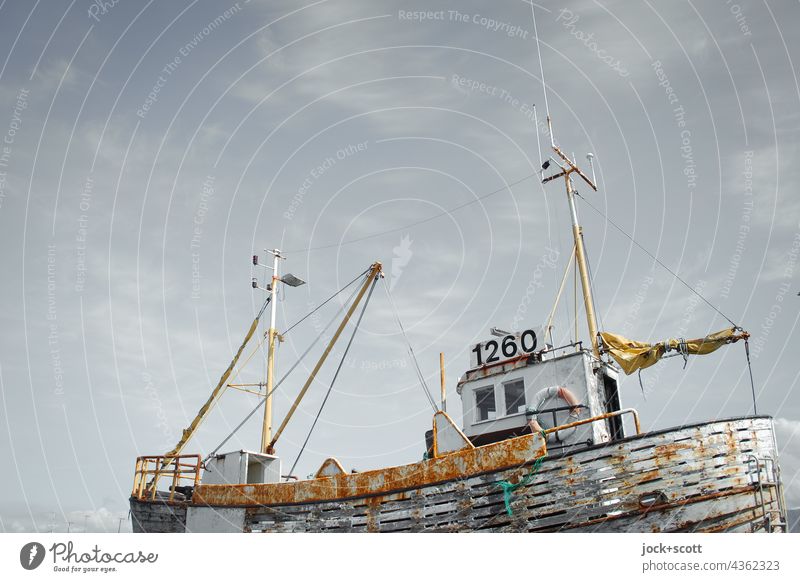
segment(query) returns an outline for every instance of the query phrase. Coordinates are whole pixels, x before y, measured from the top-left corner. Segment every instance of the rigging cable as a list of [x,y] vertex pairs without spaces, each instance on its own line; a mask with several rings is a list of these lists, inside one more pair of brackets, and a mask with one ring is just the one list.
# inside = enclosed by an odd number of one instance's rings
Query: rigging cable
[[[241,371],[259,350],[265,340],[263,337],[262,338],[250,354],[242,364],[231,370],[231,374],[229,375],[216,398],[210,404],[204,415],[208,415],[217,405],[228,388],[231,381],[236,379],[239,375]],[[268,295],[257,316],[256,315],[256,320],[260,320],[260,319],[271,300],[271,296]],[[242,344],[240,351],[241,352],[249,340]],[[234,361],[238,360],[238,355]]]
[[265,402],[267,397],[273,394],[282,384],[308,354],[343,311],[357,293],[358,288],[355,288],[346,302],[344,302],[338,311],[322,330],[289,370],[265,396],[260,399],[258,403],[233,430],[203,461],[204,463],[218,452],[220,448],[226,444],[233,436],[260,408]]
[[549,333],[551,343],[554,347],[556,344],[552,332],[553,325],[552,325],[558,305],[562,296],[569,273],[570,268],[575,257],[575,247],[573,246],[572,252],[565,268],[559,287],[553,307],[549,314],[545,328],[545,334]]
[[331,296],[313,310],[292,325],[280,335],[286,336],[289,332],[332,300],[343,291],[349,287],[367,273],[370,269],[368,268],[358,275],[349,283]]
[[579,268],[577,258],[576,256],[573,272],[573,278],[574,322],[574,334],[573,342],[578,342],[579,335],[578,326],[579,311],[578,302],[578,272]]
[[[640,244],[628,233],[576,191],[575,194],[581,198],[584,202],[605,220],[627,238],[636,246],[645,253],[663,268],[671,274],[687,288],[732,325],[736,330],[743,331],[743,329],[711,303],[701,294],[688,284],[688,283]],[[751,388],[754,410],[754,414],[757,414],[757,409],[756,396],[750,356],[749,341],[745,338],[745,350]],[[641,369],[639,372],[639,380],[644,395],[644,390],[641,379]]]
[[753,377],[750,357],[749,340],[748,338],[745,338],[745,349],[746,357],[750,380],[753,401],[754,411],[754,415],[758,415],[757,408],[756,400],[756,396]]
[[[284,337],[293,329],[324,306],[349,287],[365,274],[370,269],[366,269],[349,283],[340,289],[313,310],[290,327],[280,335]],[[267,339],[267,333],[265,332],[253,351],[238,368],[229,380],[236,379],[244,368],[259,350]],[[271,299],[269,295],[258,316],[260,318]],[[227,383],[225,389],[227,389]]]
[[287,251],[287,253],[291,253],[296,254],[339,247],[383,236],[389,234],[409,229],[434,220],[443,216],[448,216],[456,211],[476,203],[489,197],[495,195],[532,178],[540,176],[538,172],[536,172],[511,182],[495,190],[479,196],[467,202],[455,206],[420,220],[408,223],[402,226],[343,241],[343,242]]
[[345,348],[340,361],[317,413],[293,464],[287,475],[292,475],[306,447],[331,393],[360,325],[367,307],[372,296],[375,287],[377,283],[378,276],[373,281],[363,306],[362,307],[360,313],[348,342]]
[[735,323],[715,306],[711,303],[701,294],[692,287],[683,279],[660,260],[639,243],[629,234],[601,211],[593,205],[584,197],[577,192],[575,192],[586,204],[602,217],[611,225],[627,238],[636,246],[654,260],[658,264],[672,275],[688,289],[697,296],[716,312],[731,324],[737,331],[743,329]]
[[[262,336],[262,339],[257,344],[254,349],[241,365],[239,365],[236,369],[232,371],[232,375],[229,377],[223,390],[227,390],[230,381],[236,379],[241,372],[241,370],[258,352],[266,339]],[[258,314],[256,319],[260,319],[271,300],[271,296],[267,296],[264,304]],[[214,402],[214,406],[219,399],[219,398]]]
[[429,402],[435,414],[438,410],[437,406],[426,383],[423,375],[417,360],[412,346],[399,317],[399,314],[385,279],[384,280],[384,286],[396,321],[406,342],[410,356],[411,356],[418,379]]

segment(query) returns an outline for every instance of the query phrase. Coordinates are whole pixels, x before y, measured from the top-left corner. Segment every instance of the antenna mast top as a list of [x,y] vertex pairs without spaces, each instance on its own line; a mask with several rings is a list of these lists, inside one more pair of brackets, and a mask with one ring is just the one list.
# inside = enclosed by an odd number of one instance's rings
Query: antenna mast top
[[[567,197],[571,215],[576,261],[580,274],[585,309],[592,346],[595,357],[600,358],[598,338],[598,329],[589,275],[588,264],[584,245],[582,229],[578,221],[571,175],[574,173],[581,177],[593,190],[598,191],[595,183],[577,166],[576,162],[565,155],[552,139],[552,126],[549,113],[547,119],[548,127],[551,137],[553,151],[562,160],[563,164],[551,157],[543,163],[542,168],[547,170],[552,160],[562,171],[543,179],[541,183],[546,183],[560,177],[564,177]],[[589,160],[594,175],[594,170],[592,156]]]
[[[565,155],[559,147],[553,142],[551,146],[553,150],[565,163],[567,167],[563,166],[556,161],[562,171],[556,174],[543,179],[542,183],[546,183],[559,177],[563,176],[569,178],[569,174],[573,172],[577,173],[595,192],[597,188],[593,180],[588,177],[569,157]],[[552,138],[552,125],[550,115],[547,116],[548,130]],[[592,163],[593,154],[590,154],[589,162],[593,169],[593,161]]]

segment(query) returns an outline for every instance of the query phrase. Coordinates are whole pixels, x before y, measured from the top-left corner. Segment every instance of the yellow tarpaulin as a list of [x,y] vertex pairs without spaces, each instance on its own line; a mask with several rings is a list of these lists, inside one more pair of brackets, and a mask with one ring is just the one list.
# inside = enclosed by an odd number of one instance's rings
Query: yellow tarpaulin
[[678,339],[669,339],[663,342],[653,344],[630,340],[622,336],[606,332],[600,333],[604,346],[604,350],[610,353],[626,374],[630,375],[638,370],[652,366],[656,363],[669,351],[678,351],[685,354],[704,355],[713,352],[723,345],[734,342],[747,337],[746,333],[736,334],[736,328],[728,328],[699,339],[684,340]]

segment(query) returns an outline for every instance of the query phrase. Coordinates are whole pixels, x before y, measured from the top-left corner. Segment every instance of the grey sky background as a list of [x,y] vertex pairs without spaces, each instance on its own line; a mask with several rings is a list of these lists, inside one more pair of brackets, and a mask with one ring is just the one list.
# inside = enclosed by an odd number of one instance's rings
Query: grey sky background
[[[534,124],[532,104],[543,123],[546,108],[530,2],[209,2],[25,2],[0,2],[0,235],[4,260],[0,285],[0,463],[0,531],[116,530],[126,512],[136,456],[169,450],[230,361],[264,296],[250,289],[251,255],[278,246],[288,257],[282,266],[310,283],[287,291],[279,305],[279,329],[284,329],[375,261],[383,261],[388,284],[429,385],[438,394],[438,352],[446,353],[449,411],[462,418],[454,383],[469,364],[468,345],[485,338],[489,328],[542,326],[550,310],[572,245],[563,186],[522,179],[538,171],[549,139]],[[558,143],[581,162],[593,151],[600,189],[596,194],[577,184],[581,194],[738,324],[750,331],[759,412],[775,416],[789,505],[800,507],[800,405],[797,356],[800,231],[798,148],[800,96],[796,2],[572,2],[534,5],[549,106]],[[412,368],[383,287],[378,288],[329,402],[295,473],[310,474],[330,455],[359,470],[419,460],[431,413]],[[641,340],[700,336],[727,326],[724,319],[579,200],[602,328]],[[623,405],[638,408],[648,429],[751,413],[752,405],[743,345],[736,344],[707,357],[658,365],[622,383]],[[257,397],[229,390],[186,451],[211,451],[255,404]],[[313,420],[335,366],[330,363],[277,446],[287,471]],[[335,304],[287,335],[277,357],[279,378],[336,312]],[[281,420],[313,361],[311,357],[276,394],[276,420]],[[559,340],[574,337],[571,288],[554,321]],[[258,449],[261,423],[254,418],[225,449]],[[257,383],[264,375],[263,354],[256,355],[237,380]],[[407,16],[419,10],[437,11],[427,20]],[[580,338],[588,336],[579,312]]]

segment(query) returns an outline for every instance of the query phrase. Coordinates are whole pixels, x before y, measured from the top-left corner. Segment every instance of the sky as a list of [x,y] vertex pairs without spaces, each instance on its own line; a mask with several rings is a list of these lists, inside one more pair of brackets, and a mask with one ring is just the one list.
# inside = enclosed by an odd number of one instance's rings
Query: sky
[[[456,381],[469,365],[469,349],[494,327],[521,329],[542,326],[552,308],[573,243],[562,184],[539,184],[540,165],[551,154],[544,119],[550,113],[555,141],[585,169],[591,152],[599,189],[575,186],[601,328],[640,340],[703,336],[735,323],[748,331],[758,413],[774,416],[787,502],[800,507],[800,401],[796,347],[800,309],[800,169],[797,164],[800,127],[799,38],[790,31],[800,14],[797,2],[571,2],[539,4],[518,0],[496,2],[204,1],[0,1],[0,212],[0,424],[0,531],[124,531],[136,457],[170,450],[225,370],[262,302],[265,272],[251,258],[278,247],[286,257],[280,267],[309,283],[280,291],[277,329],[284,331],[376,261],[384,263],[385,283],[376,288],[336,383],[294,473],[304,478],[330,456],[359,471],[421,459],[432,413],[392,309],[392,298],[427,385],[438,395],[439,353],[446,355],[448,412],[462,420]],[[753,404],[744,346],[740,343],[686,364],[674,358],[621,382],[622,404],[638,409],[647,430],[753,413]],[[286,470],[294,463],[344,351],[339,345],[276,446]],[[254,394],[229,389],[185,450],[211,453],[258,402]],[[336,314],[347,291],[283,337],[275,364],[280,379]],[[284,417],[321,348],[319,343],[275,394],[275,422]],[[554,318],[556,337],[565,342],[576,338],[572,277]],[[223,449],[259,449],[261,425],[257,413]],[[238,383],[262,382],[265,356],[261,347],[235,378]],[[578,340],[589,337],[578,305]]]

